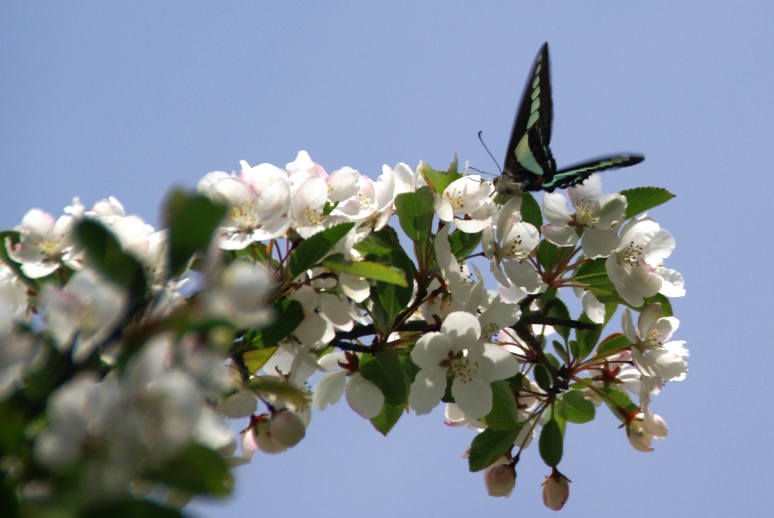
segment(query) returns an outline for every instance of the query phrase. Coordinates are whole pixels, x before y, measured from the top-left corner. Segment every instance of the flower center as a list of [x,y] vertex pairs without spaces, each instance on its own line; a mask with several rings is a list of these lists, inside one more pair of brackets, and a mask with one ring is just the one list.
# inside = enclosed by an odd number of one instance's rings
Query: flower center
[[618,253],[618,263],[627,265],[631,267],[635,267],[639,265],[641,256],[643,255],[643,247],[634,243],[632,240],[625,248]]
[[576,225],[584,227],[591,227],[600,221],[600,218],[594,215],[594,204],[592,204],[590,200],[582,199],[575,203],[574,206],[576,210],[575,217]]

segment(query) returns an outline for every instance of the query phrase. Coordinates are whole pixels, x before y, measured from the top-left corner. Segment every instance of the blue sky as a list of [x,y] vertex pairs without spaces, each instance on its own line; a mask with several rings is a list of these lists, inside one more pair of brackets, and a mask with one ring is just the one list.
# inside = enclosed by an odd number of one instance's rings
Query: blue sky
[[[159,203],[170,186],[193,186],[207,171],[239,169],[238,160],[284,166],[303,148],[329,172],[347,165],[375,178],[384,164],[425,162],[444,168],[456,154],[480,169],[497,171],[475,136],[479,129],[498,160],[502,158],[525,79],[540,44],[550,43],[555,118],[552,148],[560,166],[620,150],[644,153],[647,161],[634,168],[604,174],[603,185],[608,192],[644,185],[664,186],[678,197],[650,214],[677,238],[677,248],[666,264],[686,276],[688,296],[673,303],[682,325],[674,338],[686,340],[691,353],[689,378],[669,385],[653,404],[670,426],[670,435],[649,454],[635,452],[609,415],[568,429],[562,472],[573,481],[565,515],[759,516],[771,512],[771,403],[755,391],[768,389],[774,356],[765,324],[771,320],[771,218],[774,65],[773,6],[770,2],[648,2],[641,5],[607,2],[231,2],[225,4],[170,1],[117,4],[110,2],[6,2],[0,10],[0,228],[14,227],[29,208],[38,207],[57,215],[77,195],[87,205],[113,194],[128,210],[156,225]],[[256,516],[453,516],[502,513],[551,514],[542,505],[539,486],[548,471],[533,448],[522,457],[516,491],[508,500],[487,497],[480,474],[469,474],[462,455],[473,433],[443,426],[439,415],[405,417],[386,439],[342,404],[315,415],[306,440],[281,456],[258,456],[251,465],[238,469],[235,497],[226,504],[197,503],[191,508],[197,517]]]

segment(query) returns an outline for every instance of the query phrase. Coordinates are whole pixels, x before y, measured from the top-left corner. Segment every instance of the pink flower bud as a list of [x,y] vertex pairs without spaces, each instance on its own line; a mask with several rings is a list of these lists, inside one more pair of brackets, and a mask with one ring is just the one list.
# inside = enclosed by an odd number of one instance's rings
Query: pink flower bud
[[555,469],[553,473],[547,477],[543,485],[543,500],[545,505],[550,509],[557,511],[562,509],[569,497],[569,480]]
[[494,465],[487,469],[485,476],[485,482],[489,496],[497,497],[509,497],[515,487],[516,479],[516,473],[514,467],[510,465]]

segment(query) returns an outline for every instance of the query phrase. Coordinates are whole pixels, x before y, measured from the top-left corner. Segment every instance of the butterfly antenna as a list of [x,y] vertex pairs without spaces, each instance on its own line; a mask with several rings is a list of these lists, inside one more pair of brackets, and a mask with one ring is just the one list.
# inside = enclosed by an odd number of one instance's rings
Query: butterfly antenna
[[500,166],[497,161],[488,148],[484,142],[482,136],[483,131],[479,131],[478,133],[478,137],[482,145],[495,163],[498,168],[500,172],[500,174],[502,174],[502,170]]

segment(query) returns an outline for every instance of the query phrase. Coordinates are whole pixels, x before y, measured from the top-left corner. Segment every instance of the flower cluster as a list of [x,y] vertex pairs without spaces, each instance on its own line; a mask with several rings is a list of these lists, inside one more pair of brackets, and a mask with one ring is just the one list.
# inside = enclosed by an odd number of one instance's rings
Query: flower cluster
[[[0,464],[22,505],[79,510],[118,497],[139,499],[151,489],[167,491],[167,503],[179,505],[194,494],[226,494],[230,489],[228,468],[249,462],[257,451],[276,455],[305,438],[314,406],[321,411],[342,399],[384,435],[410,410],[423,415],[445,402],[447,424],[479,430],[467,455],[470,471],[483,471],[490,495],[507,497],[514,488],[520,453],[540,436],[540,455],[551,471],[543,484],[544,503],[559,510],[569,498],[569,480],[558,471],[566,425],[591,421],[602,402],[615,413],[635,450],[647,451],[668,432],[664,419],[652,411],[652,400],[668,381],[684,380],[687,370],[685,342],[669,340],[678,327],[668,298],[684,295],[682,275],[663,265],[675,246],[674,238],[644,213],[673,197],[661,188],[642,188],[603,196],[598,176],[568,190],[570,207],[563,194],[545,193],[541,205],[528,193],[501,200],[489,181],[451,169],[437,172],[427,165],[384,167],[376,181],[346,166],[329,174],[303,151],[286,167],[242,162],[239,173],[210,172],[197,185],[198,194],[172,193],[165,210],[167,228],[157,231],[109,197],[87,210],[77,199],[59,219],[32,209],[15,229],[5,233],[0,278],[0,411],[17,423]],[[620,332],[605,332],[619,305],[624,307]],[[60,487],[80,487],[83,496],[62,503]],[[243,419],[238,442],[224,420]],[[562,298],[580,296],[576,318]]]

